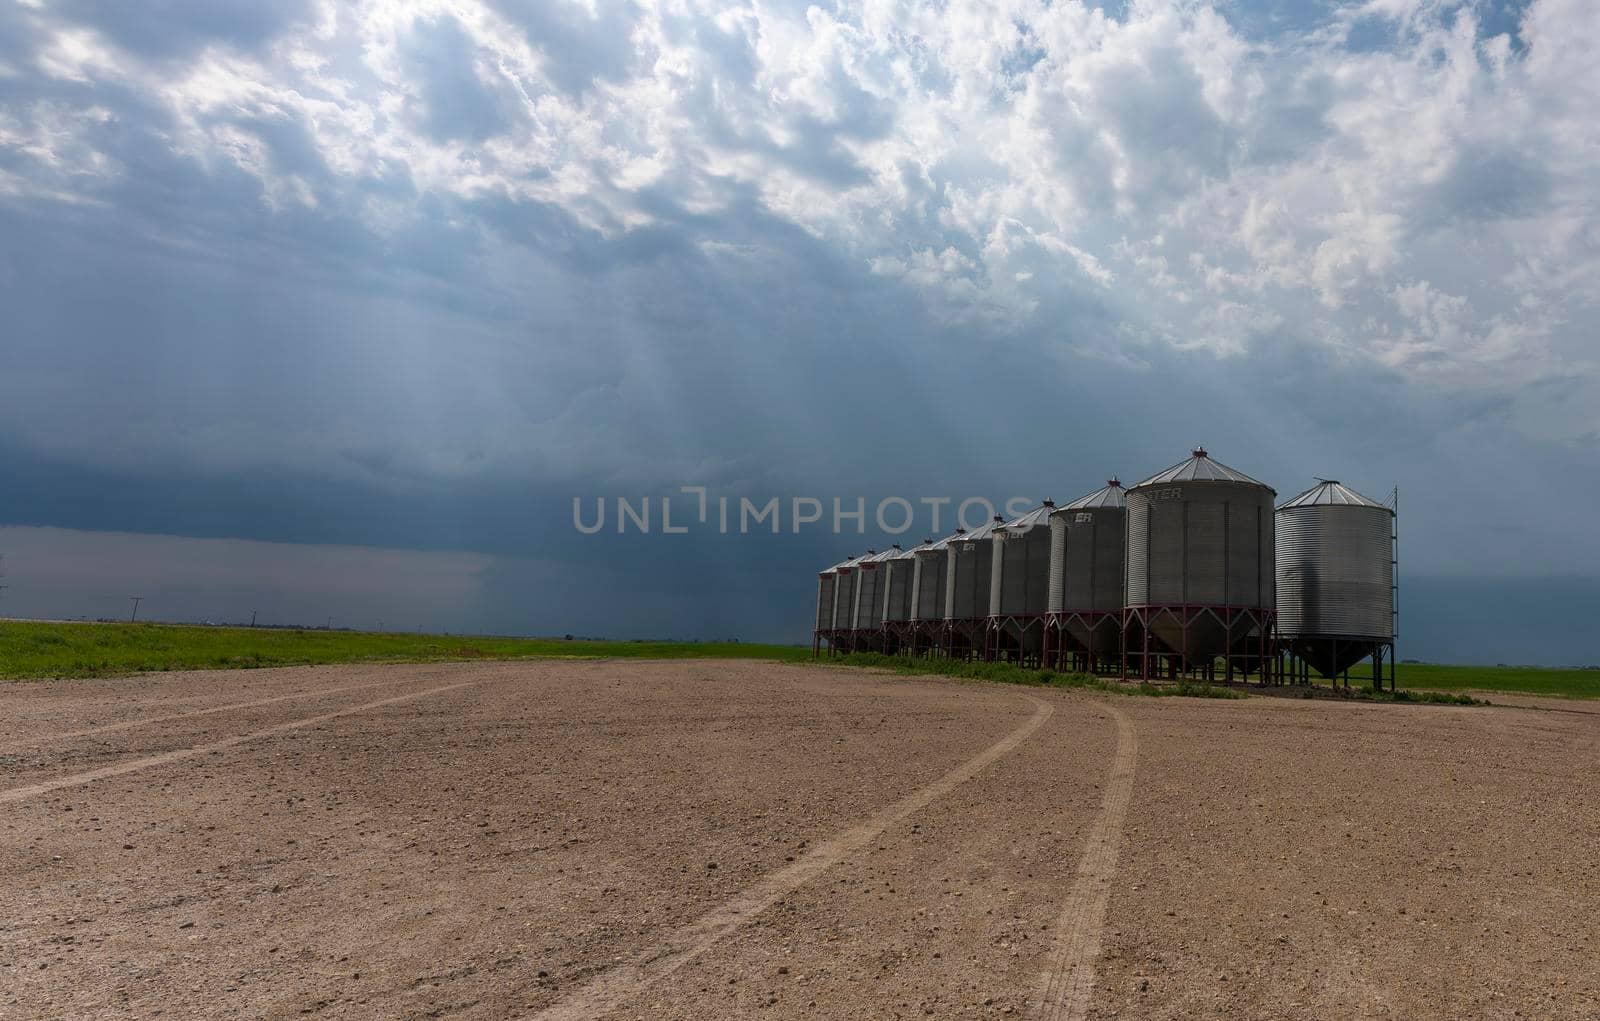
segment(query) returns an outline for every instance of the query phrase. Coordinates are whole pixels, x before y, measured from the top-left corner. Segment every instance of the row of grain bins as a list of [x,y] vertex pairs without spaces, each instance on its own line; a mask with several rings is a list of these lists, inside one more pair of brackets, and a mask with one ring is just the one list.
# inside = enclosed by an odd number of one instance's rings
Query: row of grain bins
[[1386,656],[1392,668],[1394,640],[1394,511],[1334,481],[1323,481],[1275,508],[1275,489],[1196,450],[1188,459],[1125,489],[1115,477],[1102,488],[1060,506],[1049,500],[1010,520],[998,517],[978,528],[847,559],[820,572],[814,650],[939,654],[1146,677],[1186,675],[1308,679],[1311,670],[1332,678],[1370,657],[1376,679]]

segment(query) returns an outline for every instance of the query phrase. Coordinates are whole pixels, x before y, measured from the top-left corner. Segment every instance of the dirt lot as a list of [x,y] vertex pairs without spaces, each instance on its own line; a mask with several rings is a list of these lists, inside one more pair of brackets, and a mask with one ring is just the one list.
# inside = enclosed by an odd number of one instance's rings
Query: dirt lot
[[283,669],[0,685],[0,1018],[187,1017],[737,1018],[756,1017],[1347,1018],[1600,1018],[1599,707],[1570,702],[1483,709],[1111,697],[752,663],[637,661]]

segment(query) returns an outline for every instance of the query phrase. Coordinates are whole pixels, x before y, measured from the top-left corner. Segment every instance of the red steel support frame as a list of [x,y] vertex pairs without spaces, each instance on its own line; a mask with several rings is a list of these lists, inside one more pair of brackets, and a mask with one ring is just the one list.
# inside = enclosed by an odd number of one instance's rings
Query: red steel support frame
[[902,650],[909,647],[914,648],[916,629],[916,623],[908,620],[883,621],[880,626],[881,634],[881,649],[885,654],[896,655],[904,654]]
[[943,650],[943,620],[936,618],[920,618],[910,621],[910,654],[916,656]]
[[986,617],[946,619],[945,624],[945,644],[946,654],[953,657],[957,655],[958,643],[963,649],[962,658],[970,658],[983,653],[982,645],[985,629]]
[[1062,626],[1059,613],[1046,613],[1045,618],[1045,628],[1042,642],[1041,665],[1044,669],[1053,670],[1057,668],[1057,659]]
[[[1125,646],[1126,632],[1122,622],[1123,610],[1092,611],[1059,611],[1045,615],[1044,665],[1048,669],[1066,669],[1066,656],[1075,657],[1071,668],[1098,674],[1105,663],[1116,663],[1114,672],[1123,670],[1122,662],[1126,654]],[[1116,627],[1118,641],[1117,650],[1112,654],[1104,656],[1083,646],[1073,636],[1069,626],[1075,622],[1091,633],[1097,633],[1108,620]]]
[[[1166,661],[1169,675],[1175,679],[1180,673],[1186,676],[1200,664],[1193,663],[1189,647],[1189,631],[1195,622],[1207,616],[1220,625],[1230,638],[1228,650],[1221,654],[1228,680],[1232,680],[1236,663],[1243,678],[1249,680],[1251,659],[1255,662],[1263,685],[1273,682],[1277,677],[1271,658],[1277,653],[1275,608],[1208,604],[1147,604],[1124,608],[1122,615],[1123,654],[1121,677],[1128,678],[1127,634],[1130,626],[1137,623],[1141,630],[1140,680],[1151,680],[1151,658],[1161,655]],[[1152,647],[1152,624],[1165,617],[1177,621],[1181,630],[1181,646],[1166,653]],[[1231,637],[1242,624],[1256,630],[1256,647],[1253,653],[1235,651],[1238,642]],[[1209,661],[1203,665],[1202,675],[1210,680],[1215,664]]]
[[[989,616],[985,621],[985,659],[991,661],[998,659],[1002,651],[1002,644],[1010,634],[1008,627],[1015,625],[1017,663],[1025,663],[1022,640],[1033,630],[1040,629],[1042,642],[1047,642],[1047,614],[1004,614]],[[1045,651],[1042,647],[1040,667],[1044,666]]]

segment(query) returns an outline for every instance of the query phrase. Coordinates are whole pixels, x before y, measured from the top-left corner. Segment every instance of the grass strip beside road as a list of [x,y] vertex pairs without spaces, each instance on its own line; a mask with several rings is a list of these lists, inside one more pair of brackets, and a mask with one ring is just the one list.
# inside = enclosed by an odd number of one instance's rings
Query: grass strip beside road
[[290,665],[469,660],[577,658],[746,658],[795,663],[810,659],[810,648],[730,642],[619,642],[553,639],[151,624],[5,621],[0,622],[0,679],[117,676],[152,671],[273,667]]

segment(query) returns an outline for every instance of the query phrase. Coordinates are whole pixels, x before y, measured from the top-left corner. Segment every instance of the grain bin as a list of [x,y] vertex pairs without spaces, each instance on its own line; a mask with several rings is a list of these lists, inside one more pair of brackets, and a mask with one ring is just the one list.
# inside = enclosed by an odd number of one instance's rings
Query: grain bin
[[849,652],[850,637],[853,633],[853,620],[857,577],[856,568],[862,561],[876,553],[870,549],[867,553],[850,559],[835,568],[837,575],[834,591],[834,608],[831,628],[834,633],[834,648]]
[[1050,517],[1057,509],[1053,501],[1045,500],[1039,505],[995,528],[991,536],[991,576],[985,651],[986,658],[1016,659],[1023,662],[1040,662],[1043,654],[1045,618],[1048,607],[1051,540]]
[[818,653],[822,641],[829,641],[831,652],[834,608],[834,594],[839,576],[839,568],[850,562],[848,559],[821,571],[818,576],[818,589],[814,629],[813,656]]
[[976,529],[951,539],[947,547],[945,616],[950,652],[959,655],[969,655],[980,651],[989,606],[992,568],[992,535],[995,529],[1004,524],[1004,519],[998,516]]
[[913,587],[917,552],[931,546],[935,540],[930,538],[909,549],[901,550],[899,546],[895,547],[897,555],[885,561],[886,575],[884,582],[884,603],[882,618],[885,623],[909,622],[911,618]]
[[1126,589],[1125,624],[1136,624],[1142,631],[1141,663],[1148,674],[1151,653],[1172,653],[1176,669],[1200,668],[1208,672],[1215,658],[1225,656],[1230,677],[1235,667],[1265,666],[1275,608],[1274,537],[1274,489],[1211,458],[1203,448],[1196,448],[1190,458],[1139,483],[1127,492]]
[[886,576],[886,562],[903,552],[897,545],[887,550],[863,558],[854,565],[855,589],[852,629],[852,649],[876,649],[881,643],[881,632],[884,580]]
[[1050,565],[1048,589],[1048,630],[1052,638],[1052,650],[1090,657],[1083,667],[1094,670],[1101,658],[1117,654],[1121,647],[1121,621],[1124,599],[1127,509],[1126,491],[1115,476],[1101,489],[1068,503],[1050,515]]
[[917,548],[913,552],[915,563],[912,598],[911,619],[920,622],[945,620],[948,546],[952,542],[965,537],[966,529],[959,528],[951,535]]
[[824,640],[828,643],[830,654],[842,651],[840,640],[848,635],[846,619],[842,609],[846,590],[852,585],[851,568],[859,557],[850,557],[818,573],[819,575],[817,615],[814,634],[813,653],[817,655]]
[[831,629],[833,606],[833,593],[838,574],[837,569],[840,565],[836,564],[818,573],[818,589],[814,631],[820,633]]
[[925,544],[914,549],[910,616],[911,630],[910,650],[913,654],[945,646],[946,621],[945,620],[948,548],[951,542],[965,536],[965,529],[958,528],[952,535]]
[[1279,636],[1294,655],[1327,677],[1335,677],[1363,658],[1374,657],[1375,677],[1385,649],[1392,649],[1394,637],[1393,540],[1394,511],[1333,480],[1323,480],[1277,508],[1275,550]]
[[885,570],[882,621],[884,652],[894,654],[915,648],[916,627],[911,617],[916,576],[917,552],[933,544],[934,540],[930,538],[908,549],[901,550],[897,547],[897,555],[884,562]]

